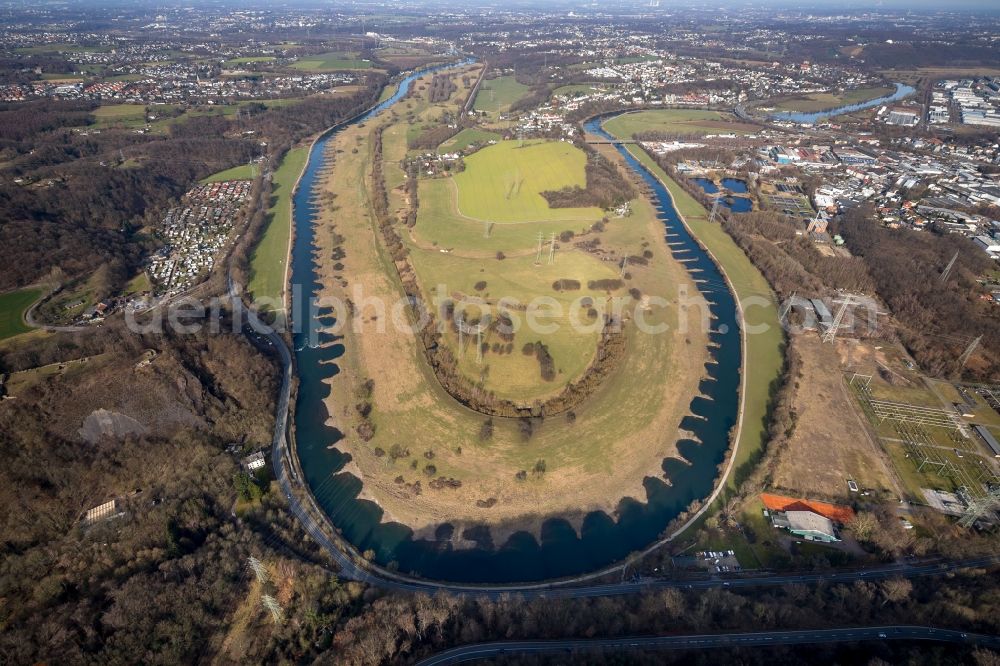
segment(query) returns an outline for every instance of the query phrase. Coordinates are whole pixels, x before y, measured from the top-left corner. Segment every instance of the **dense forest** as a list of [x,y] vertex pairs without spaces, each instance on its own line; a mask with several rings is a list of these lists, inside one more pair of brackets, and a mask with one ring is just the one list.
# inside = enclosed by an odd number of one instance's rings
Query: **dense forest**
[[[862,208],[849,212],[838,227],[851,251],[868,266],[879,295],[889,306],[897,323],[901,339],[921,365],[935,375],[950,376],[961,371],[957,361],[969,343],[979,335],[983,338],[963,371],[968,378],[996,381],[1000,376],[1000,311],[983,297],[983,290],[976,280],[991,268],[991,260],[969,240],[956,234],[916,233],[904,230],[890,230],[873,223]],[[958,259],[946,284],[937,278],[957,251]]]

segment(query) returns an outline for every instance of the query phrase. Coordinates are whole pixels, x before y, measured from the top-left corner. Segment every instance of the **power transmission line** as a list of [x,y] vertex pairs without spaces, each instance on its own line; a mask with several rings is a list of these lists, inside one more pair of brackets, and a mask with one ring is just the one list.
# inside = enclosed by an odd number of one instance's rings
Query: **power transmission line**
[[940,283],[946,283],[949,276],[954,266],[959,255],[959,251],[956,251],[944,270],[940,276]]
[[842,304],[831,325],[824,334],[823,338],[823,342],[833,342],[836,338],[837,332],[842,325],[848,309],[856,303],[853,295],[848,295],[843,301],[836,301]]
[[261,599],[263,606],[271,613],[273,621],[276,623],[281,623],[283,619],[283,610],[281,606],[275,598],[269,594],[264,594]]
[[958,368],[956,372],[956,376],[960,376],[965,366],[972,354],[978,346],[983,336],[981,335],[971,341],[959,359],[958,364]]

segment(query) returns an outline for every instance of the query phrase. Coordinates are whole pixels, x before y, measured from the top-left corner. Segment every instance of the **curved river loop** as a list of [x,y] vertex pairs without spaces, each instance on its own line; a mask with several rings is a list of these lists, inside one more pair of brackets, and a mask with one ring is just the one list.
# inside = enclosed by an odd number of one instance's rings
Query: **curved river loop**
[[915,88],[901,83],[895,83],[895,92],[889,95],[866,101],[817,112],[777,112],[768,114],[768,118],[772,120],[792,122],[805,125],[811,125],[835,116],[872,108],[880,105],[897,101],[915,93]]
[[[313,498],[344,537],[360,551],[372,551],[376,563],[426,579],[495,584],[535,581],[574,576],[604,568],[657,541],[667,526],[693,502],[711,496],[740,411],[741,344],[740,317],[737,302],[718,266],[685,227],[665,186],[620,145],[616,146],[627,163],[648,186],[672,255],[683,262],[709,306],[713,319],[710,354],[697,396],[690,401],[689,414],[677,426],[693,436],[676,443],[683,459],[665,458],[661,466],[669,482],[648,476],[644,481],[645,498],[621,498],[615,516],[595,511],[585,516],[579,535],[567,520],[555,516],[543,524],[540,540],[527,532],[514,533],[506,543],[471,549],[454,549],[449,541],[417,540],[407,526],[382,520],[382,510],[373,502],[359,498],[363,481],[344,470],[351,457],[335,447],[344,435],[327,424],[328,381],[338,373],[337,359],[345,352],[338,339],[323,330],[335,322],[332,311],[309,311],[303,300],[320,294],[314,227],[318,210],[313,202],[327,144],[346,124],[321,136],[314,144],[293,199],[294,239],[291,266],[291,310],[298,325],[293,337],[296,370],[299,381],[294,410],[295,454]],[[415,79],[433,70],[426,70],[404,77],[394,95],[348,124],[364,123],[402,99]],[[607,116],[587,121],[586,131],[611,140],[601,126]],[[475,534],[480,543],[490,543],[486,525]]]

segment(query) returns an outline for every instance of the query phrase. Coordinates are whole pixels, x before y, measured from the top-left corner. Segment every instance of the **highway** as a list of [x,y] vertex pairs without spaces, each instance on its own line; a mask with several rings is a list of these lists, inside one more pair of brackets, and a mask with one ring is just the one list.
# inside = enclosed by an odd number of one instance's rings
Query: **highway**
[[597,650],[701,650],[717,648],[827,644],[847,642],[900,640],[949,642],[1000,649],[1000,637],[919,626],[886,626],[830,629],[666,636],[623,637],[604,639],[565,639],[518,641],[501,641],[468,645],[451,649],[418,662],[418,666],[435,666],[480,660],[505,655],[546,654],[568,654]]

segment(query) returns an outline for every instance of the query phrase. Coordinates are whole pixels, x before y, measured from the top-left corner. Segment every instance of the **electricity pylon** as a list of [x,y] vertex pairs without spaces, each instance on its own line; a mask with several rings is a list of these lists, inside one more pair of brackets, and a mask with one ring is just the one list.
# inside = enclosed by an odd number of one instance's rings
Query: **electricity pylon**
[[283,610],[281,606],[275,598],[268,594],[266,594],[261,597],[262,605],[271,613],[273,621],[276,623],[280,623],[283,619]]
[[854,296],[849,295],[841,302],[841,306],[836,315],[832,324],[823,335],[823,343],[833,342],[836,338],[836,334],[843,323],[843,320],[849,308],[855,304]]
[[248,566],[254,573],[258,581],[262,584],[268,582],[269,578],[268,572],[264,564],[257,558],[251,555],[248,559]]

